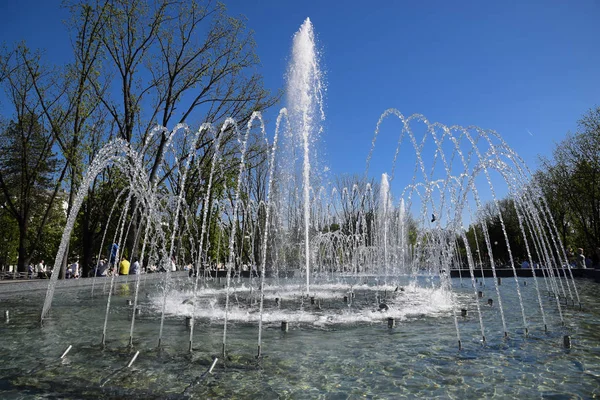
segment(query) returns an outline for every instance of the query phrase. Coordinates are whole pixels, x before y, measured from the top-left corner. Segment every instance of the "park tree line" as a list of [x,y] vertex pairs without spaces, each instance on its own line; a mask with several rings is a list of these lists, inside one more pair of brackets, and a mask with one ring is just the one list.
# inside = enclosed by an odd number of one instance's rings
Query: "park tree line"
[[[67,217],[73,206],[86,170],[103,145],[117,137],[142,154],[149,181],[153,181],[165,192],[178,193],[181,177],[162,165],[158,157],[168,142],[167,134],[151,135],[157,124],[171,129],[181,121],[196,129],[206,121],[216,126],[223,154],[208,202],[204,204],[215,141],[209,130],[202,131],[184,191],[185,206],[194,220],[179,224],[177,252],[191,261],[200,229],[206,221],[207,257],[222,263],[228,258],[227,238],[236,223],[236,245],[241,262],[258,263],[276,260],[261,260],[261,236],[267,227],[265,204],[267,196],[269,146],[256,128],[251,133],[239,215],[234,221],[230,213],[239,165],[239,147],[234,129],[219,130],[228,116],[244,126],[255,111],[262,111],[278,103],[280,93],[272,94],[264,88],[253,38],[242,18],[231,17],[222,3],[209,0],[68,0],[63,3],[71,17],[65,22],[71,38],[71,58],[63,65],[52,65],[45,60],[44,49],[32,49],[25,43],[5,44],[0,51],[0,83],[3,114],[0,118],[0,266],[15,265],[23,273],[29,263],[54,259]],[[543,157],[531,183],[543,197],[564,249],[583,248],[592,259],[600,243],[600,107],[589,110],[579,122],[577,131],[557,144],[551,157]],[[128,184],[123,172],[110,167],[102,171],[88,188],[64,262],[78,255],[85,275],[93,266],[103,237],[114,238],[119,218],[108,218],[114,204]],[[363,235],[367,246],[375,245],[376,184],[354,176],[337,178],[336,221],[325,218],[331,211],[315,208],[313,233]],[[519,204],[509,197],[483,207],[465,234],[470,249],[485,261],[483,226],[488,234],[495,260],[501,263],[509,261],[509,246],[513,259],[526,259],[531,234],[526,226],[524,235],[518,220]],[[291,204],[282,205],[271,216],[271,226],[286,226],[289,237],[271,234],[269,241],[287,241],[278,261],[299,264],[302,220],[299,196],[289,196]],[[124,254],[139,252],[143,219],[132,203],[128,217]],[[189,144],[183,135],[175,145],[177,161],[187,160]],[[411,220],[410,244],[415,244],[418,226]],[[467,247],[457,238],[459,250],[464,253]],[[203,222],[205,205],[211,210]]]
[[[281,94],[272,94],[264,88],[252,33],[240,18],[230,16],[222,3],[208,0],[68,0],[62,4],[70,13],[65,27],[70,32],[72,55],[65,65],[51,65],[44,58],[44,49],[32,49],[25,43],[5,44],[0,53],[0,84],[3,94],[3,114],[0,120],[0,217],[1,222],[0,265],[17,264],[19,271],[25,271],[29,263],[54,258],[66,218],[72,207],[86,170],[101,147],[114,138],[120,138],[138,151],[142,151],[149,180],[156,180],[158,186],[170,191],[178,185],[178,177],[163,169],[157,156],[167,143],[167,134],[150,135],[157,124],[172,129],[176,124],[185,122],[193,129],[198,129],[202,123],[209,122],[217,128],[223,149],[232,149],[236,138],[234,129],[218,130],[228,116],[243,126],[255,111],[262,111],[276,104]],[[116,227],[116,219],[107,227],[109,210],[126,184],[122,172],[109,167],[97,176],[90,186],[77,220],[75,231],[65,258],[78,256],[85,274],[91,268],[106,227],[110,238]],[[195,167],[185,191],[189,209],[200,208],[215,140],[206,129],[195,153]],[[215,175],[215,196],[231,196],[231,185],[226,185],[238,163],[234,150],[223,152],[220,173]],[[250,171],[264,164],[268,148],[259,140],[250,140],[247,162]],[[133,212],[129,215],[133,233],[127,240],[130,254],[138,245],[141,216]],[[178,160],[186,160],[186,143],[177,143]]]
[[[525,209],[511,197],[499,200],[497,204],[489,203],[479,210],[476,221],[469,226],[466,236],[475,262],[489,266],[489,255],[484,235],[484,226],[488,233],[494,259],[502,266],[509,266],[509,245],[514,261],[530,260],[527,253],[527,240],[534,262],[541,262],[542,258],[541,244],[534,243],[531,229],[541,228],[549,238],[551,229],[556,238],[556,242],[564,253],[559,255],[553,246],[546,246],[561,260],[566,256],[570,263],[574,263],[580,248],[596,267],[600,265],[600,106],[587,111],[578,122],[576,132],[567,134],[563,140],[556,144],[551,156],[540,156],[540,168],[533,173],[533,178],[530,185],[537,197],[544,200],[539,202],[544,212],[548,214],[546,221],[536,221],[536,227],[522,223],[523,229],[519,223],[517,209],[523,217]],[[506,236],[503,232],[500,215],[502,215]],[[466,250],[464,244],[460,248],[464,255]]]

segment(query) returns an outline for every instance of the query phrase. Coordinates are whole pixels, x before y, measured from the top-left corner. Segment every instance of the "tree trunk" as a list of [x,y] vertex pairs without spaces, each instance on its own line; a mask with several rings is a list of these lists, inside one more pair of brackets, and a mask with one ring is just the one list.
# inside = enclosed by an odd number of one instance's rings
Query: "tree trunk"
[[82,276],[87,277],[90,273],[95,267],[94,258],[93,237],[93,233],[90,228],[90,208],[88,204],[85,204],[83,208],[82,229]]
[[[134,213],[132,216],[133,219],[132,224],[133,234],[134,238],[132,248],[130,255],[131,255],[130,259],[133,260],[134,257],[138,257],[138,250],[142,233],[142,229],[143,223],[144,213]],[[136,202],[134,205],[133,210],[137,209],[136,206]],[[139,201],[134,198],[134,202]]]
[[19,222],[19,240],[18,253],[17,272],[27,272],[27,268],[26,261],[28,259],[27,252],[27,234],[28,229],[27,218],[22,218]]
[[[71,214],[74,201],[75,194],[77,189],[76,186],[76,174],[75,170],[71,165],[71,178],[69,196],[68,200],[67,215],[68,217]],[[69,259],[70,242],[67,242],[66,250],[65,251],[63,261],[61,265],[61,268],[59,272],[59,279],[64,279],[66,274],[66,270]]]

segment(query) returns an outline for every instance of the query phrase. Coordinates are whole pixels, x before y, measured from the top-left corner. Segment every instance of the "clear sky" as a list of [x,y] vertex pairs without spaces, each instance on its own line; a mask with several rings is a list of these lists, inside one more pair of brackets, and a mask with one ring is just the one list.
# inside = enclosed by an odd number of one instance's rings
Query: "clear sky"
[[[322,137],[326,143],[328,162],[333,172],[363,173],[377,119],[387,108],[396,108],[406,115],[422,112],[429,120],[447,124],[473,125],[496,130],[535,169],[538,155],[549,155],[556,142],[562,140],[567,132],[575,130],[577,121],[587,109],[600,104],[600,50],[600,2],[593,0],[556,1],[410,1],[256,0],[224,0],[232,15],[246,15],[248,27],[254,30],[266,85],[273,90],[284,86],[284,76],[293,35],[307,16],[312,19],[321,51],[327,86],[325,131]],[[0,27],[0,40],[8,43],[25,39],[30,46],[46,48],[52,62],[61,63],[69,53],[68,34],[61,21],[68,17],[57,0],[0,0],[0,9],[3,21]],[[388,156],[374,160],[377,172],[386,172],[393,161]],[[388,135],[396,137],[398,132],[391,129]]]

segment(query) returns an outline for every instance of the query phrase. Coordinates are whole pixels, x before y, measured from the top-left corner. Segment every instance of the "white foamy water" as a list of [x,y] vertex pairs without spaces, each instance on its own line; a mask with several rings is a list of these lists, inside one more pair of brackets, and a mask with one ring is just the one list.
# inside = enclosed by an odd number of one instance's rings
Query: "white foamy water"
[[[379,322],[391,316],[398,321],[405,321],[416,318],[447,316],[453,305],[451,293],[439,288],[426,288],[411,284],[402,288],[392,285],[371,286],[367,285],[329,284],[314,285],[311,289],[311,297],[315,297],[314,304],[305,294],[303,285],[266,286],[264,294],[265,306],[263,313],[263,322],[269,324],[278,324],[282,321],[319,327]],[[242,286],[230,290],[231,301],[228,316],[229,321],[245,323],[259,323],[259,292],[249,287]],[[225,317],[224,300],[227,289],[207,288],[199,291],[196,299],[195,318],[205,322],[218,324],[223,322]],[[194,309],[192,291],[174,289],[168,294],[165,311],[168,316],[190,316]],[[162,305],[162,296],[155,295],[151,300],[153,308],[158,313]],[[384,302],[389,308],[385,311],[380,311],[378,306]],[[348,300],[346,304],[344,297]]]

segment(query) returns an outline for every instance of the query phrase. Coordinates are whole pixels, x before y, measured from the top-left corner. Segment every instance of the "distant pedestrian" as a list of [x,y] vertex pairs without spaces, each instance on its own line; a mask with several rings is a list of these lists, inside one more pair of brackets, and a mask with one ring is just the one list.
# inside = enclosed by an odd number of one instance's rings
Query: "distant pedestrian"
[[118,252],[119,248],[118,244],[114,243],[113,243],[111,247],[109,261],[109,265],[111,269],[115,267],[115,265],[118,261]]
[[579,252],[577,260],[577,267],[580,268],[586,269],[586,258],[584,254],[584,250],[583,248],[579,248],[578,250]]
[[74,278],[79,278],[79,263],[77,258],[72,264],[70,264],[66,271],[66,277],[67,279]]
[[100,259],[100,260],[97,265],[95,271],[95,276],[99,277],[102,276],[107,276],[108,262],[106,259]]
[[131,265],[130,274],[134,275],[140,273],[140,264],[137,258],[134,258],[133,260],[133,264]]
[[130,267],[130,263],[124,256],[120,264],[119,273],[121,275],[128,275],[129,273]]
[[36,271],[39,279],[44,279],[48,278],[47,270],[43,260],[42,260],[37,264],[36,269]]

